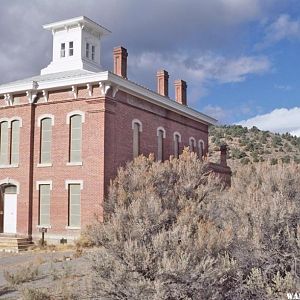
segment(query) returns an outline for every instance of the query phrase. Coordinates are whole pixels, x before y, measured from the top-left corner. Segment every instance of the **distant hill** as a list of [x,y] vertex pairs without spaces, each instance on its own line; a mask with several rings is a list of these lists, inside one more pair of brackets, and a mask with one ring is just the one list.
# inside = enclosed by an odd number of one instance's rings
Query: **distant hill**
[[226,143],[229,149],[228,154],[228,164],[232,167],[234,167],[236,163],[246,164],[255,163],[262,161],[267,161],[272,165],[279,163],[289,163],[294,162],[298,164],[300,163],[300,137],[293,136],[289,133],[283,134],[275,134],[268,131],[262,131],[255,127],[250,129],[237,125],[227,125],[223,126],[212,126],[209,131],[209,159],[216,162],[219,160],[219,148],[221,144]]

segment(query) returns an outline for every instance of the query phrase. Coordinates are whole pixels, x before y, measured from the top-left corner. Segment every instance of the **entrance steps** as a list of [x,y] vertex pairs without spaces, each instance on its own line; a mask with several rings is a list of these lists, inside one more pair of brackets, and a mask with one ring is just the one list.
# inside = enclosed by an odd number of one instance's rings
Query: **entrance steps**
[[27,237],[22,237],[13,235],[6,235],[0,234],[0,251],[9,252],[13,252],[17,253],[21,251],[25,251],[28,250],[29,247],[33,245],[33,243],[31,239]]

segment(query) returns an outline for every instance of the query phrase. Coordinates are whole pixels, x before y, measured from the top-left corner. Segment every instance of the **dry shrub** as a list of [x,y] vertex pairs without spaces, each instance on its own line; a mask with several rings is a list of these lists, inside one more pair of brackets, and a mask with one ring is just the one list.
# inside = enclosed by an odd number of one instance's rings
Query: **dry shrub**
[[51,300],[51,296],[48,293],[48,292],[42,289],[28,288],[26,288],[22,290],[22,299],[25,300]]
[[39,268],[32,264],[30,264],[24,267],[20,267],[17,271],[13,272],[10,272],[6,270],[4,270],[3,275],[6,281],[12,286],[16,286],[22,283],[27,282],[33,281],[37,279],[39,275]]
[[225,190],[218,181],[207,174],[207,165],[198,160],[196,156],[185,151],[180,158],[160,163],[154,161],[153,157],[140,157],[119,171],[118,175],[112,184],[109,195],[105,203],[105,223],[96,222],[90,229],[89,237],[98,248],[91,257],[94,275],[94,297],[102,299],[228,299],[275,299],[281,297],[285,292],[300,290],[299,278],[300,272],[298,265],[300,241],[300,183],[299,168],[294,165],[282,165],[270,166],[263,164],[256,166],[241,166],[233,178],[232,187]]

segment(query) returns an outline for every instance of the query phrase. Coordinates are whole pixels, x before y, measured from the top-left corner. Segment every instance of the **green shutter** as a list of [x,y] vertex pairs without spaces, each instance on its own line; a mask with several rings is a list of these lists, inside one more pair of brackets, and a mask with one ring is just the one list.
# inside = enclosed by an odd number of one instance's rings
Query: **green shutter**
[[69,184],[69,226],[74,227],[80,227],[80,217],[81,213],[80,198],[80,194],[81,188],[80,184]]
[[39,186],[39,225],[50,225],[50,185],[48,184],[43,184]]
[[40,163],[51,163],[51,150],[52,130],[52,121],[50,118],[46,118],[41,121],[41,148],[40,159]]
[[70,135],[71,133],[70,140],[70,162],[81,162],[81,158],[82,138],[82,117],[79,115],[75,115],[71,117],[71,130]]
[[8,145],[9,140],[8,131],[8,123],[7,121],[0,123],[0,164],[3,165],[7,165],[8,163]]
[[11,131],[11,164],[18,164],[19,162],[19,153],[20,135],[20,122],[16,120],[12,122]]

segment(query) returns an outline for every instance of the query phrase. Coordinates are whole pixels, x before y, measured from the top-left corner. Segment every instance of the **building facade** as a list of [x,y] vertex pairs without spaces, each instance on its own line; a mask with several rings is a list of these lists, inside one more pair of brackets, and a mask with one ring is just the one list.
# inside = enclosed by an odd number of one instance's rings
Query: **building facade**
[[100,45],[102,38],[109,34],[108,30],[85,17],[79,17],[43,26],[53,34],[53,61],[37,76],[6,84],[0,86],[0,233],[27,236],[34,238],[40,238],[39,228],[47,228],[46,238],[57,240],[64,238],[69,240],[78,237],[81,230],[95,218],[102,219],[103,215],[102,204],[110,181],[116,174],[118,168],[140,154],[154,153],[158,160],[168,159],[170,155],[178,156],[185,146],[190,146],[200,157],[208,152],[208,126],[214,124],[217,120],[187,107],[186,84],[182,79],[175,82],[175,100],[168,98],[168,74],[165,70],[157,72],[157,92],[152,91],[127,79],[127,50],[121,46],[113,50],[114,64],[114,72],[106,71],[100,64]]

